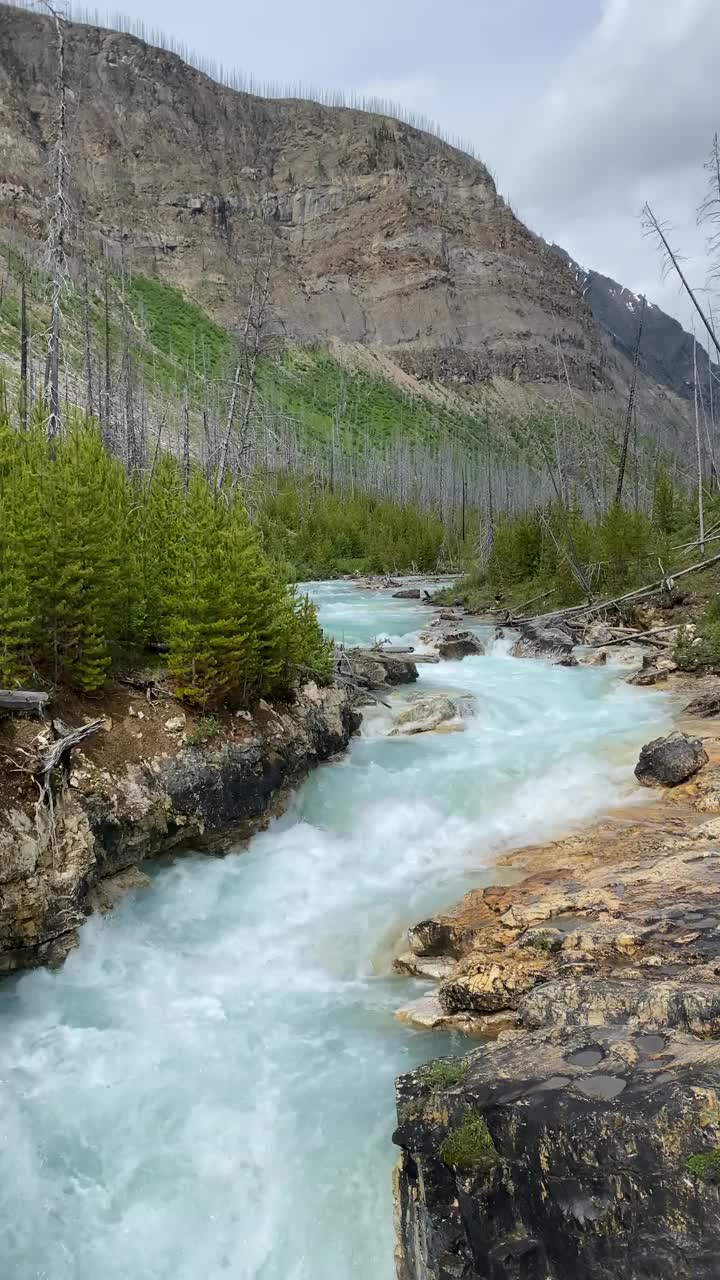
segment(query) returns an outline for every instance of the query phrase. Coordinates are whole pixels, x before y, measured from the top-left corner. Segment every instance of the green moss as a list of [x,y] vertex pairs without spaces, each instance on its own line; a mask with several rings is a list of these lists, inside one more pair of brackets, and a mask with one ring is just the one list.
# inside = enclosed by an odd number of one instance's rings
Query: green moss
[[498,1154],[484,1118],[478,1111],[468,1110],[460,1126],[449,1133],[440,1149],[440,1157],[446,1165],[467,1172],[491,1167],[498,1161]]
[[432,1089],[440,1090],[450,1088],[463,1082],[468,1070],[469,1061],[460,1059],[447,1059],[430,1062],[424,1065],[418,1070],[418,1078],[421,1084]]
[[714,1183],[720,1181],[720,1149],[716,1148],[707,1152],[695,1154],[689,1157],[687,1161],[687,1167],[689,1172],[703,1181]]
[[421,1098],[415,1098],[401,1105],[398,1109],[398,1120],[400,1124],[404,1124],[418,1118],[423,1114],[424,1108],[424,1100]]

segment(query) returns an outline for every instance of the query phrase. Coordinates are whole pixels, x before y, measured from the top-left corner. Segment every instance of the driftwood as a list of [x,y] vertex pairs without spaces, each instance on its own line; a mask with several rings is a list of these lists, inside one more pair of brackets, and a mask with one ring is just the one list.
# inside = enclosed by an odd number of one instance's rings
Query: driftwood
[[33,776],[46,785],[53,771],[61,765],[67,770],[69,763],[69,755],[73,748],[99,730],[105,721],[101,718],[73,730],[68,730],[66,726],[59,721],[53,721],[53,727],[63,731],[61,735],[39,759],[32,770]]
[[40,717],[44,714],[50,695],[47,693],[22,690],[0,690],[0,710],[18,713],[37,713]]
[[553,611],[535,618],[517,618],[515,622],[542,622],[555,618],[560,618],[572,615],[593,614],[621,603],[644,596],[658,590],[679,579],[692,573],[700,571],[720,561],[720,553],[685,569],[665,575],[663,578],[617,597],[590,605],[586,604]]
[[596,643],[586,647],[593,649],[605,648],[614,645],[626,643],[636,640],[640,642],[648,641],[662,648],[662,642],[653,640],[650,638],[662,633],[677,629],[679,624],[674,623],[642,631],[626,631],[601,644]]

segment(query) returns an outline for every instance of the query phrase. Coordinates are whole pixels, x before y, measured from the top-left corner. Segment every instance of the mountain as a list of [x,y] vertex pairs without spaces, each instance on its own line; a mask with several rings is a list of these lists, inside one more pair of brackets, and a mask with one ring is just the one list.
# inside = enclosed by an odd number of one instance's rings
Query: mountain
[[[689,401],[694,396],[694,343],[692,335],[685,331],[680,323],[652,302],[646,302],[639,362],[641,373]],[[630,360],[634,358],[642,299],[613,279],[595,271],[582,268],[559,246],[554,244],[550,247],[566,265],[591,309],[596,326],[622,355]],[[703,385],[707,385],[707,356],[698,343],[697,358]],[[715,376],[720,375],[720,367],[713,365]]]
[[[273,330],[301,348],[337,341],[382,359],[383,377],[414,386],[440,385],[470,396],[487,390],[509,402],[574,395],[573,406],[622,416],[631,370],[633,317],[612,304],[600,277],[576,278],[553,248],[528,231],[500,196],[484,164],[432,135],[389,117],[302,100],[268,99],[228,89],[168,52],[126,34],[79,23],[66,27],[69,158],[75,241],[103,242],[128,270],[176,286],[224,329],[237,330],[258,261],[270,263]],[[56,61],[51,21],[32,12],[0,4],[0,231],[36,245],[45,234]],[[686,369],[679,359],[689,335],[673,345],[674,322],[661,314],[648,328],[647,359],[637,407],[641,420],[671,446],[683,435],[688,414]]]

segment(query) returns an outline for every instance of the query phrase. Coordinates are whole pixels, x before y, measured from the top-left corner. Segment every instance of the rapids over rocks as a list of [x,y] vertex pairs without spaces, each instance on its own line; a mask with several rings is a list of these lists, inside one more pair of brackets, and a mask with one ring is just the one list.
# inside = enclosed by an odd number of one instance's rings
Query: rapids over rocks
[[[388,1280],[393,1276],[392,1179],[395,1077],[454,1047],[449,1037],[416,1033],[393,1018],[396,1009],[426,987],[391,973],[405,927],[490,879],[494,853],[559,833],[633,794],[632,768],[639,748],[669,717],[663,697],[630,688],[609,668],[567,670],[538,661],[516,660],[486,630],[487,655],[421,667],[417,691],[469,695],[464,732],[389,736],[391,714],[382,708],[367,711],[363,731],[343,760],[320,768],[301,786],[289,811],[238,856],[218,860],[195,855],[153,868],[151,887],[130,894],[109,917],[92,917],[63,969],[9,978],[1,988],[0,1272],[14,1280]],[[312,587],[325,626],[348,645],[388,636],[396,643],[411,640],[429,616],[420,604],[336,582]],[[409,695],[403,689],[388,695],[395,705]]]

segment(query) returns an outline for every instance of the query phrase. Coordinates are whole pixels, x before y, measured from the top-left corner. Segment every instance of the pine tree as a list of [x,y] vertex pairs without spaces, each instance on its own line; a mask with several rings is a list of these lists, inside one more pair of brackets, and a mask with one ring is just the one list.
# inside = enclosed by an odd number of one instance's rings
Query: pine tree
[[28,587],[21,563],[16,525],[10,504],[0,493],[0,685],[7,688],[21,684],[29,669],[29,655],[32,632],[32,620]]

